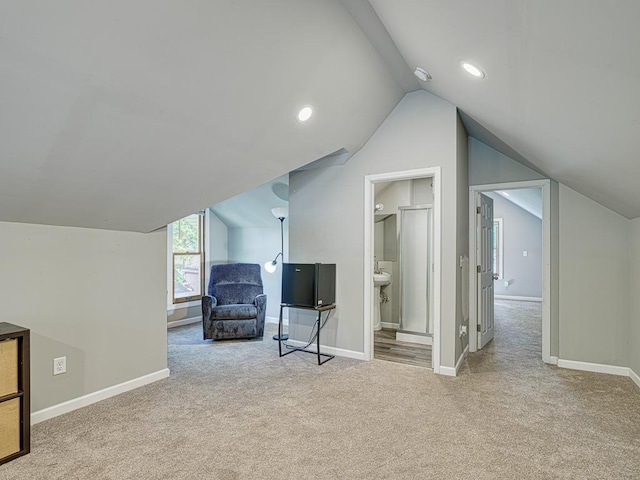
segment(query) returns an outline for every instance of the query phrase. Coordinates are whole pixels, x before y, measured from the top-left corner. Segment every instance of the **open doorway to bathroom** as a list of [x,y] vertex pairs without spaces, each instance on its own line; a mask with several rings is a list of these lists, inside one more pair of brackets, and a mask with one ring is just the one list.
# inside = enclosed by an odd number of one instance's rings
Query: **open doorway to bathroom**
[[370,184],[371,216],[371,237],[369,242],[371,270],[370,292],[371,310],[369,327],[371,334],[371,358],[430,368],[434,367],[434,352],[439,351],[439,292],[439,283],[435,272],[439,265],[439,246],[435,241],[440,237],[433,233],[439,226],[439,189],[435,175],[412,175],[408,172],[395,178],[386,178],[379,176]]

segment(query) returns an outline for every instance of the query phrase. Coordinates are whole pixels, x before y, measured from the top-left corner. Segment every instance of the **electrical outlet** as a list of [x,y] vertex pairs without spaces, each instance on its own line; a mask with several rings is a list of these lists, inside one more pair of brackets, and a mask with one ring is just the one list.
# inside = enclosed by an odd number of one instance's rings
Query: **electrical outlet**
[[66,373],[66,356],[62,357],[56,358],[53,359],[53,375],[57,375]]

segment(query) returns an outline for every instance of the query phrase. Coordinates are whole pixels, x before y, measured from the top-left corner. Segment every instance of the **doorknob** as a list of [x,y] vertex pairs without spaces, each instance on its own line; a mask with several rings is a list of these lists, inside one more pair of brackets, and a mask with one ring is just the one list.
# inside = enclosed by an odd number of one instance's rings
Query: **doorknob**
[[500,277],[496,274],[493,275],[493,280],[498,280],[499,278]]

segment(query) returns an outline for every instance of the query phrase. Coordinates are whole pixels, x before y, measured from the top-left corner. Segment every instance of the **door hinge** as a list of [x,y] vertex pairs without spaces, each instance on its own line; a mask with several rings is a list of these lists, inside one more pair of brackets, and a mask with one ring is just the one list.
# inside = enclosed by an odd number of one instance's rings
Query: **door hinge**
[[482,331],[481,326],[480,324],[477,324],[477,332],[481,332]]
[[482,268],[481,265],[477,265],[477,273],[481,273],[482,272]]
[[481,207],[479,206],[478,205],[476,209],[477,213],[477,214],[481,214]]

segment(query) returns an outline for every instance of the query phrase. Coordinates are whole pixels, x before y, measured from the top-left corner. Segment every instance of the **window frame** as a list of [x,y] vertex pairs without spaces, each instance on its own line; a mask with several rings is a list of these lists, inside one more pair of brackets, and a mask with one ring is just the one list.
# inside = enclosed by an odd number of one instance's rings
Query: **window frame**
[[[204,212],[197,212],[172,223],[169,234],[170,259],[171,271],[171,299],[172,305],[178,305],[201,300],[204,294],[205,276],[204,268],[205,266],[205,216]],[[200,294],[176,298],[175,285],[176,270],[175,266],[176,257],[181,256],[194,256],[198,255],[200,258]],[[188,252],[173,252],[173,243],[174,225],[179,221],[196,214],[198,218],[198,241],[197,243],[198,251]]]
[[494,272],[492,273],[499,279],[504,278],[504,243],[503,218],[499,217],[493,219],[493,223],[492,236],[495,236],[497,226],[497,238],[495,238],[495,246],[492,245],[493,254],[492,256],[495,260],[493,263]]

